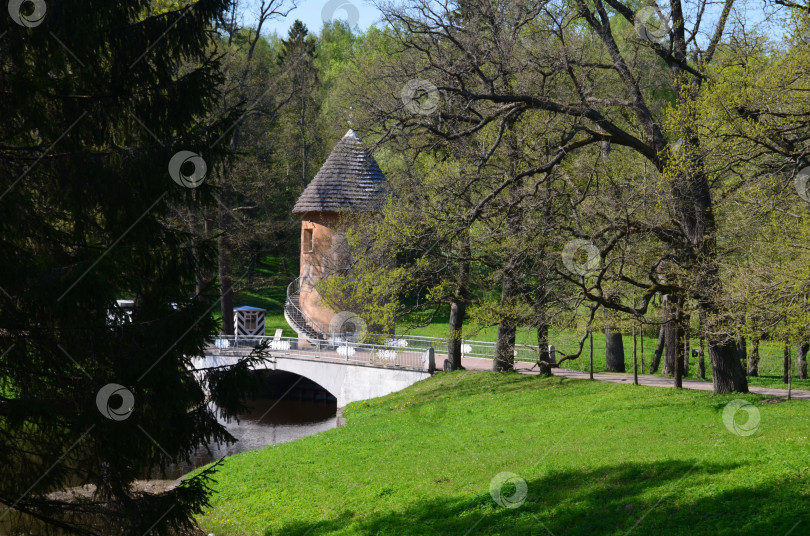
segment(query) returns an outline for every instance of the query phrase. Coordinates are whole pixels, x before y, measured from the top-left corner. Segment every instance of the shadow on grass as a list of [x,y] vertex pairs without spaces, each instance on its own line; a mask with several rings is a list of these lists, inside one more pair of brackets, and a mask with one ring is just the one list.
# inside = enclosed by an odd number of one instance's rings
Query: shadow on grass
[[[725,483],[718,483],[716,475],[742,467],[737,463],[710,464],[692,460],[674,460],[663,463],[633,463],[581,471],[572,470],[556,472],[528,482],[526,502],[518,508],[512,509],[497,506],[488,492],[470,496],[459,496],[412,502],[410,497],[393,495],[377,512],[355,512],[344,510],[336,517],[312,523],[290,523],[277,532],[266,531],[265,536],[308,536],[336,533],[366,535],[556,535],[695,535],[771,535],[780,536],[806,534],[810,525],[810,511],[806,507],[809,492],[807,483],[798,479],[773,482],[765,486],[728,485],[726,490],[712,491]],[[403,510],[393,511],[397,503],[410,502]],[[436,487],[449,485],[442,478],[435,481]],[[486,486],[493,475],[482,475]],[[503,489],[507,496],[515,491]]]

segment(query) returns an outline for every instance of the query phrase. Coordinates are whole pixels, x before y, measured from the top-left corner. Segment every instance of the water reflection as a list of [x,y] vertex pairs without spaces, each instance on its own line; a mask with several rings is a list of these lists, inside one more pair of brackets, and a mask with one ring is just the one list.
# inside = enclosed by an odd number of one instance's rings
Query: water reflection
[[229,445],[210,445],[210,453],[201,448],[192,458],[191,463],[172,464],[166,468],[166,476],[152,472],[151,478],[176,479],[194,469],[223,457],[250,450],[258,449],[270,445],[284,443],[336,427],[337,423],[335,403],[291,400],[287,399],[279,400],[272,398],[259,398],[246,403],[252,408],[248,411],[240,414],[238,423],[234,420],[229,423],[221,422],[238,441]]

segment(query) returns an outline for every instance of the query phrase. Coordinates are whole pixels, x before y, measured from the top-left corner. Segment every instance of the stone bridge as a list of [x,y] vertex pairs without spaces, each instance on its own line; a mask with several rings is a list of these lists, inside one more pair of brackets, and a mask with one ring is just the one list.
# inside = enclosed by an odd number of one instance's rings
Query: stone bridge
[[[316,382],[336,398],[338,407],[343,407],[352,402],[383,396],[403,389],[430,376],[435,367],[433,350],[406,350],[381,346],[354,344],[315,346],[297,339],[275,338],[269,341],[270,347],[264,363],[256,366],[255,370],[276,370],[290,372]],[[218,338],[215,345],[207,347],[204,358],[195,359],[193,363],[194,369],[234,364],[253,350],[255,340],[239,345]]]

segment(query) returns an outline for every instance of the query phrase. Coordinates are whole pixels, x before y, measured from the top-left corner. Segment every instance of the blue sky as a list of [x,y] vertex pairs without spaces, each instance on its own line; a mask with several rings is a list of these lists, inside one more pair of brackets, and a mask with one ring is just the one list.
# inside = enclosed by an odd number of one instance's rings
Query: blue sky
[[[288,30],[295,20],[299,19],[305,24],[312,34],[318,34],[323,24],[324,17],[331,17],[355,22],[361,30],[365,30],[372,24],[380,20],[382,14],[367,0],[297,0],[297,7],[285,18],[268,22],[265,33],[269,34],[275,31],[282,37],[286,36]],[[742,5],[738,8],[743,10],[749,23],[761,23],[766,17],[762,4],[756,4],[749,5]],[[244,4],[243,15],[243,22],[249,26],[255,24],[257,10],[256,6],[260,0],[243,0]],[[706,13],[708,19],[714,19],[721,8],[718,4],[710,4]],[[780,37],[783,29],[778,27],[768,29],[775,33],[774,37]]]
[[[300,19],[313,34],[318,34],[323,24],[323,17],[333,13],[332,17],[345,20],[352,20],[357,17],[356,23],[361,30],[365,30],[372,24],[381,18],[380,12],[369,2],[362,0],[297,0],[298,7],[291,12],[287,17],[281,20],[273,21],[268,25],[268,34],[275,30],[282,37],[286,35],[289,28],[296,19]],[[256,7],[247,7],[245,22],[255,20]],[[251,4],[257,4],[256,0],[252,0]]]

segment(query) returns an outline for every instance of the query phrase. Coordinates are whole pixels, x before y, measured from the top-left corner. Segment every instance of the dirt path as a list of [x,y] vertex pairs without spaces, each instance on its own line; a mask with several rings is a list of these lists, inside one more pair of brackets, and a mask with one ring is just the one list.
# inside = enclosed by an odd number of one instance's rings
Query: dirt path
[[[594,380],[618,383],[633,384],[633,374],[618,373],[594,373]],[[647,386],[673,388],[673,379],[659,376],[638,375],[639,384]],[[492,359],[468,358],[462,358],[462,366],[469,370],[482,371],[491,370],[492,364]],[[749,389],[752,393],[769,396],[787,398],[788,389],[782,389],[750,386]],[[562,368],[556,368],[551,371],[556,376],[577,379],[589,379],[589,373]],[[712,391],[713,387],[710,381],[683,379],[683,388],[707,391]],[[515,367],[518,372],[529,374],[537,374],[537,368],[532,363],[524,362],[516,362]],[[810,391],[793,389],[791,393],[792,398],[810,400]],[[441,356],[436,362],[440,370],[445,356]]]

